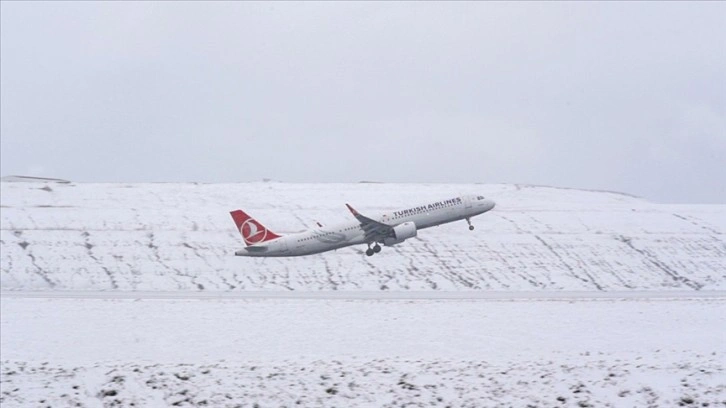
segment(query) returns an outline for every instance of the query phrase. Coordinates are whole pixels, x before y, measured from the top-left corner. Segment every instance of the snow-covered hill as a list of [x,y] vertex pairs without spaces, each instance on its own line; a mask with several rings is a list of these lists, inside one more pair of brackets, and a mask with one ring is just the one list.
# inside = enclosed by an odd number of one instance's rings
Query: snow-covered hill
[[[1,182],[0,283],[3,290],[387,290],[535,290],[726,289],[726,205],[675,205],[657,204],[623,194],[521,185],[359,184],[298,184],[276,183],[203,184],[187,183],[118,184]],[[365,215],[436,200],[464,193],[480,193],[497,201],[496,209],[473,220],[477,230],[470,232],[463,221],[420,232],[419,236],[368,259],[358,247],[303,258],[255,259],[232,256],[243,244],[227,211],[241,207],[275,232],[303,230],[318,222],[329,223],[352,219],[343,204],[349,202]]]

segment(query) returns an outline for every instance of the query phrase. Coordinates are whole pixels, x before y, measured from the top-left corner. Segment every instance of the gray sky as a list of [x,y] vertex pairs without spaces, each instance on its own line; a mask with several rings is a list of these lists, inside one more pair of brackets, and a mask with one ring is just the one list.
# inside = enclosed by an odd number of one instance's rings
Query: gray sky
[[726,202],[726,2],[554,3],[419,3],[79,2],[75,3],[1,2],[1,172],[85,181],[250,181],[264,179],[315,182],[349,181],[526,183],[622,191],[664,202]]

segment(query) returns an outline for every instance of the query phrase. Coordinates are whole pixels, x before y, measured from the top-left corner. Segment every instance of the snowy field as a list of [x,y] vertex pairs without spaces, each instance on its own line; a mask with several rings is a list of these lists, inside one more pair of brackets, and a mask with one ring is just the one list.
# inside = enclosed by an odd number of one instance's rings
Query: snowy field
[[[0,183],[0,403],[3,407],[314,406],[526,407],[726,406],[726,205],[660,205],[618,193],[510,185],[322,184],[247,183],[237,184],[160,184],[4,183]],[[474,219],[476,230],[470,233],[463,222],[422,231],[418,237],[368,259],[358,247],[303,258],[257,259],[232,256],[242,243],[227,211],[242,207],[275,232],[301,230],[319,222],[330,223],[352,219],[343,204],[348,201],[366,215],[466,193],[484,194],[498,202],[494,211]]]
[[[38,183],[2,182],[1,188],[0,285],[4,290],[237,290],[451,291],[468,290],[507,291],[689,289],[726,290],[726,205],[660,205],[622,194],[514,185],[360,184],[301,184],[267,183],[211,184],[176,183],[140,184]],[[363,246],[303,258],[251,259],[231,256],[243,243],[229,215],[229,210],[243,208],[275,232],[298,231],[315,225],[315,221],[330,223],[353,220],[343,203],[349,202],[365,214],[403,208],[464,193],[482,194],[497,201],[496,209],[473,220],[477,230],[469,232],[464,221],[422,231],[419,236],[369,259],[362,254]]]
[[678,406],[723,406],[726,402],[726,297],[705,297],[581,299],[420,300],[226,299],[170,299],[30,298],[6,296],[2,300],[2,406],[219,406],[449,406]]

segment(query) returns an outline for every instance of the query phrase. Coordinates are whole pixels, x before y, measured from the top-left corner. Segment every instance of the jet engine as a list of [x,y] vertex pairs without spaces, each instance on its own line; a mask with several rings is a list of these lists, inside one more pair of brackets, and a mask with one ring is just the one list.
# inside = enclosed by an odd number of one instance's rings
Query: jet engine
[[387,246],[391,246],[402,242],[409,238],[415,237],[417,234],[417,229],[415,223],[408,221],[410,222],[405,222],[394,227],[392,232],[393,236],[384,238],[383,243]]

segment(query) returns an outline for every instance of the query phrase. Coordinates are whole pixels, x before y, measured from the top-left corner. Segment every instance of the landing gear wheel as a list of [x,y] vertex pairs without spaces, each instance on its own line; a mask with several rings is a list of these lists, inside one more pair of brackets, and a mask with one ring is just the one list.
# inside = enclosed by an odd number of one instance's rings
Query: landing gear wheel
[[366,251],[366,255],[369,256],[375,255],[374,254],[374,250],[372,248],[368,248]]
[[372,248],[375,253],[379,253],[381,250],[382,249],[380,245],[377,244]]
[[472,231],[474,230],[474,226],[471,223],[470,219],[468,218],[466,218],[466,222],[467,222],[469,226],[469,230]]

